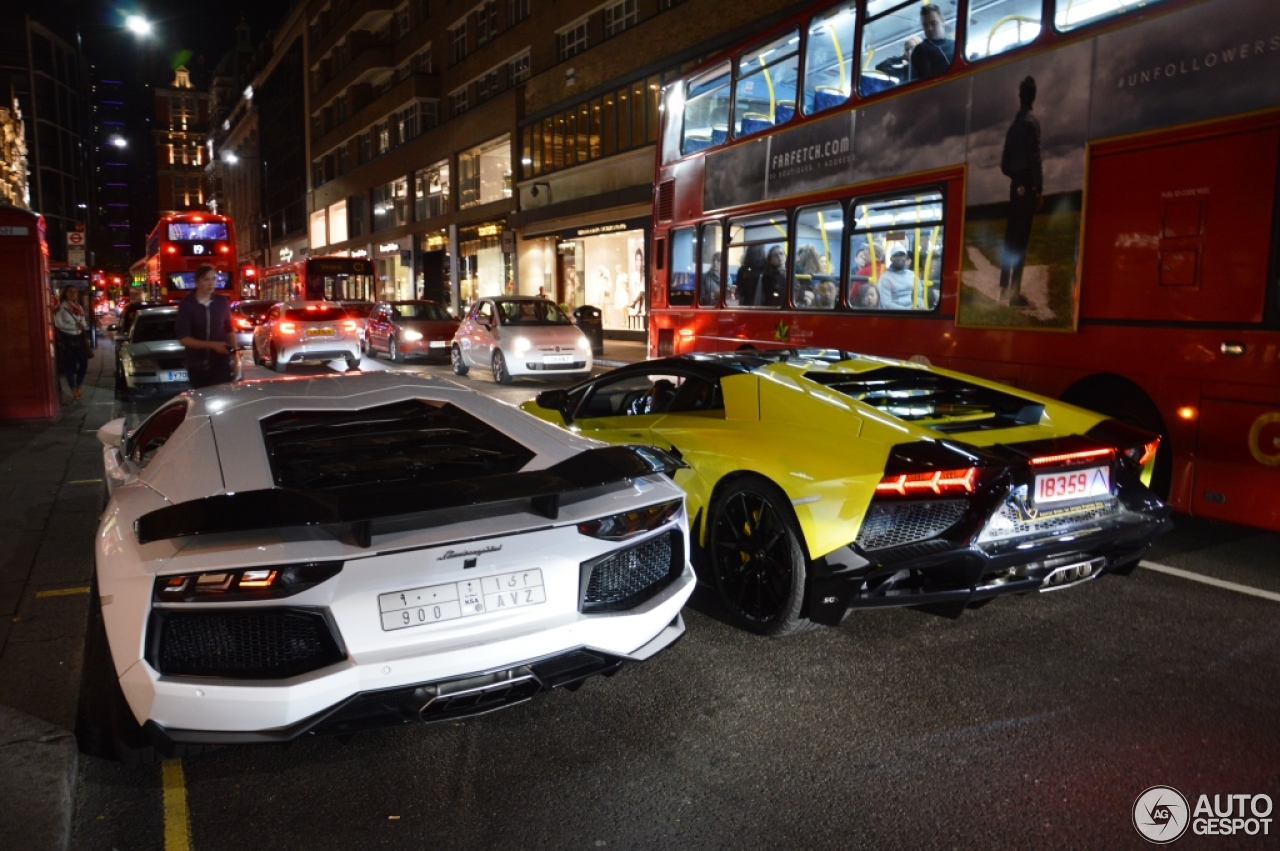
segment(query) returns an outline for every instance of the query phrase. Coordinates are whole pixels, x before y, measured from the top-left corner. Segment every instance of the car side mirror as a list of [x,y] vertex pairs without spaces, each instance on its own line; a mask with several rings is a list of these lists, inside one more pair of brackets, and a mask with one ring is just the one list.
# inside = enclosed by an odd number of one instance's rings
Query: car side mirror
[[99,441],[106,447],[120,447],[124,438],[125,425],[126,419],[122,417],[109,421],[99,428],[96,434]]
[[535,398],[535,402],[538,406],[547,410],[558,412],[567,426],[569,421],[568,402],[568,392],[563,389],[554,389],[541,392]]

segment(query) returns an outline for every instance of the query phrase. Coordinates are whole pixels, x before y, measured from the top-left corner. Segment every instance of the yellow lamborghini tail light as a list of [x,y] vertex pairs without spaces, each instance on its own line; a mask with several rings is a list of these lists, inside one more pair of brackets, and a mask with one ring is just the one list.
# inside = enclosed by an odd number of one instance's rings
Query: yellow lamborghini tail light
[[878,496],[913,496],[973,493],[978,479],[979,471],[975,466],[970,468],[916,473],[887,474],[875,488]]

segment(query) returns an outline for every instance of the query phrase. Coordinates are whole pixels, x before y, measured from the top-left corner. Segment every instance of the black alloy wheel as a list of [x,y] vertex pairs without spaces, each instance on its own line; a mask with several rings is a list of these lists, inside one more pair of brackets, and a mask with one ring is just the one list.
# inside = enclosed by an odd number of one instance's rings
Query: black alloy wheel
[[270,348],[269,365],[272,370],[279,373],[283,373],[287,371],[287,364],[282,362],[278,351],[275,345],[271,344]]
[[450,355],[452,366],[454,373],[460,376],[465,376],[469,369],[464,360],[459,346],[452,345]]
[[717,499],[710,520],[709,548],[706,554],[721,601],[735,621],[745,629],[762,635],[783,636],[812,629],[815,624],[801,615],[806,585],[807,563],[794,516],[785,494],[769,481],[754,476],[733,482]]
[[493,357],[492,366],[493,378],[496,383],[502,385],[508,385],[512,383],[512,377],[505,363],[505,359],[501,351],[496,351]]

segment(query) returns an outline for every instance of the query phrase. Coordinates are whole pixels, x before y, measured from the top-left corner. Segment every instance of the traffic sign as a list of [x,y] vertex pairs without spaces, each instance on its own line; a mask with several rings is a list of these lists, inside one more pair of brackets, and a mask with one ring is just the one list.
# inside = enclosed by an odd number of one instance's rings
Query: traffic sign
[[73,266],[86,266],[86,251],[82,246],[81,248],[68,248],[68,265]]
[[85,243],[84,233],[77,231],[69,231],[66,235],[68,247],[82,247]]

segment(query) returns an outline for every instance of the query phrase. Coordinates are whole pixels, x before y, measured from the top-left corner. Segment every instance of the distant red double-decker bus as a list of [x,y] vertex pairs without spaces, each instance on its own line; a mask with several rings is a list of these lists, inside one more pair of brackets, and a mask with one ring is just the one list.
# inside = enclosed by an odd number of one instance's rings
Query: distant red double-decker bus
[[158,301],[177,301],[195,288],[195,270],[203,264],[211,264],[216,270],[216,289],[233,298],[238,292],[238,284],[234,230],[231,219],[222,215],[199,213],[179,213],[161,218],[147,239],[145,263],[147,299]]
[[1106,413],[1163,434],[1153,484],[1179,510],[1279,531],[1280,524],[1280,223],[1277,182],[1280,142],[1280,4],[1237,0],[965,0],[935,5],[905,0],[826,0],[714,57],[665,88],[657,159],[650,331],[652,354],[758,347],[823,346],[928,362],[998,380]]
[[258,274],[261,299],[272,301],[306,300],[311,301],[374,301],[376,296],[373,264],[368,259],[339,256],[321,256],[306,258],[260,270]]

